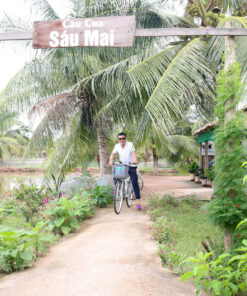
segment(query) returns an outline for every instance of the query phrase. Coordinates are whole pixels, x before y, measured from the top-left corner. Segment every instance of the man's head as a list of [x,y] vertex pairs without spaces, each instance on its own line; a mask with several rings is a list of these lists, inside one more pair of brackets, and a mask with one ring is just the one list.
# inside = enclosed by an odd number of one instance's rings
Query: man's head
[[121,132],[120,132],[117,137],[118,137],[118,140],[120,144],[124,144],[126,141],[127,135],[125,133]]

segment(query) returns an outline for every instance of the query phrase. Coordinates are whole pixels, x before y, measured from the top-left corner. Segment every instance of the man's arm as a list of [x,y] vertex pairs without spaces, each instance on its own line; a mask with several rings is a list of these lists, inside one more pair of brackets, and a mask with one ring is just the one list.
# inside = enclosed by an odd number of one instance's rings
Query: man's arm
[[133,157],[133,161],[132,164],[137,164],[137,156],[135,151],[132,152]]
[[109,163],[110,166],[114,165],[113,164],[113,162],[115,155],[113,152],[110,156]]

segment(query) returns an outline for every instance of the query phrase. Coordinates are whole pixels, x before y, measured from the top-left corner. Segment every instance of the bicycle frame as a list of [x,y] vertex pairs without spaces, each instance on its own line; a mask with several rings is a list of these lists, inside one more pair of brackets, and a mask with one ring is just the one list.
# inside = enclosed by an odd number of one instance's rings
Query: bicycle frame
[[118,214],[119,214],[121,210],[123,200],[126,199],[126,202],[128,207],[131,207],[132,202],[133,190],[131,180],[129,175],[128,177],[123,179],[119,178],[115,178],[115,190],[114,205],[114,209],[117,215]]

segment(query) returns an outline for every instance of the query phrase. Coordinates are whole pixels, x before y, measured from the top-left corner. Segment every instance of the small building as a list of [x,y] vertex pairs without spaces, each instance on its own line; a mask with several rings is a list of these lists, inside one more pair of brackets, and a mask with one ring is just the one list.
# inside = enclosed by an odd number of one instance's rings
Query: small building
[[214,140],[214,131],[217,127],[219,122],[215,121],[207,124],[193,133],[193,136],[197,136],[197,141],[200,145],[199,156],[199,167],[202,169],[208,169],[210,164],[215,157]]

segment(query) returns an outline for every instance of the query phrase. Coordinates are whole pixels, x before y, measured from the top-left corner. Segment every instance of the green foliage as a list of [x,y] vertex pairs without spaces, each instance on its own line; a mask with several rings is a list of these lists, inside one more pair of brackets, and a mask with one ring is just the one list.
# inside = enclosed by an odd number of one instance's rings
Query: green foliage
[[26,137],[27,129],[22,126],[14,130],[12,127],[21,124],[16,120],[18,113],[14,112],[11,112],[9,107],[4,108],[2,102],[0,104],[0,162],[9,157],[15,155],[20,156],[23,154],[25,147],[28,143],[28,138]]
[[83,198],[80,194],[76,194],[73,198],[69,200],[64,197],[56,200],[56,199],[51,202],[48,209],[45,213],[47,217],[51,222],[48,228],[52,230],[56,233],[67,235],[73,230],[79,227],[78,221],[88,218],[94,214],[93,210],[88,199]]
[[181,277],[181,280],[188,280],[193,277],[195,281],[197,288],[197,294],[198,296],[200,291],[205,289],[205,291],[210,293],[210,295],[228,296],[235,295],[246,295],[247,291],[247,282],[246,278],[247,272],[247,240],[242,240],[242,247],[236,250],[232,254],[226,253],[222,254],[215,260],[209,260],[213,254],[212,252],[205,254],[201,252],[195,257],[187,259],[183,262],[189,262],[193,263],[193,269],[186,273]]
[[[111,200],[111,193],[112,187],[99,186],[94,189],[75,194],[72,198],[65,198],[65,193],[61,193],[61,197],[55,194],[51,196],[46,195],[42,188],[40,189],[33,185],[28,186],[21,183],[20,188],[16,189],[15,194],[6,193],[4,199],[1,203],[0,214],[5,215],[5,221],[14,228],[2,229],[0,233],[0,266],[3,271],[10,273],[18,270],[22,270],[26,267],[30,266],[35,259],[42,253],[46,252],[48,248],[59,237],[54,235],[51,231],[57,234],[67,234],[79,227],[79,222],[93,215],[95,206],[102,207],[107,205]],[[19,211],[15,210],[21,205],[22,209],[25,205],[26,210],[21,209],[21,213],[27,218],[32,218],[30,223],[24,224],[23,218]],[[17,231],[13,229],[17,227],[29,228]],[[39,218],[46,219],[46,222],[40,220]],[[37,210],[38,215],[33,215]],[[33,226],[36,219],[38,222]],[[8,214],[13,214],[10,216],[6,216]],[[17,214],[14,217],[13,213]]]
[[199,167],[196,171],[195,169],[195,174],[194,172],[195,176],[199,176],[199,177],[203,176],[204,172],[204,170],[200,168]]
[[31,236],[30,232],[23,230],[15,231],[8,229],[6,229],[0,232],[0,265],[2,270],[8,273],[18,270],[23,270],[25,267],[30,266],[35,256],[34,256],[32,247]]
[[26,221],[29,221],[32,217],[34,213],[38,210],[38,208],[42,206],[42,201],[46,196],[45,188],[44,186],[40,187],[40,188],[33,184],[29,185],[25,185],[24,183],[21,183],[19,188],[16,189],[14,193],[16,200],[20,202],[20,210],[23,215],[26,219]]
[[241,97],[243,89],[240,79],[240,74],[239,65],[235,64],[227,71],[222,71],[218,79],[218,88],[217,86],[218,101],[216,107],[216,114],[220,120],[220,125],[216,132],[215,141],[216,156],[215,163],[215,178],[214,182],[215,186],[214,198],[210,203],[208,208],[209,212],[209,216],[214,223],[233,230],[239,222],[247,216],[247,198],[242,180],[243,180],[245,173],[244,169],[241,166],[246,156],[246,151],[241,142],[246,138],[247,134],[245,114],[242,112],[238,112],[229,120],[225,120],[225,115],[230,109],[235,108]]
[[158,197],[153,197],[148,200],[148,207],[152,209],[153,210],[157,210],[155,209],[156,207],[158,211],[163,214],[162,208],[164,209],[167,205],[174,206],[172,207],[176,207],[179,205],[179,201],[175,199],[172,195],[167,194],[161,197],[161,198],[157,196]]
[[102,208],[103,207],[107,207],[107,205],[112,203],[113,194],[111,193],[113,189],[113,187],[111,186],[95,186],[91,191],[91,195],[92,199],[96,202],[96,207]]
[[223,242],[218,240],[216,236],[213,238],[208,235],[206,235],[206,238],[201,241],[201,244],[204,250],[204,252],[209,253],[211,252],[212,254],[212,259],[215,259],[219,257],[224,251],[224,249]]
[[160,244],[165,243],[171,241],[171,226],[166,217],[158,217],[153,225],[152,229],[151,234],[155,240],[159,242]]
[[159,247],[159,252],[162,262],[163,265],[166,266],[174,272],[174,273],[179,274],[184,274],[185,270],[186,270],[189,268],[184,265],[180,264],[186,259],[186,255],[181,253],[175,249],[172,249],[170,244],[161,244]]
[[147,213],[150,217],[152,221],[156,221],[158,217],[162,216],[163,211],[164,213],[163,209],[157,208],[153,208],[149,210],[148,209]]
[[199,167],[198,163],[194,161],[194,162],[188,164],[188,172],[193,174],[197,173],[196,172],[199,168]]
[[0,208],[0,223],[1,223],[4,216],[5,210],[6,209]]
[[57,178],[54,174],[51,174],[50,180],[46,175],[46,185],[50,191],[54,193],[59,194],[59,190],[61,186],[65,179],[65,175],[61,173]]
[[1,202],[1,208],[5,211],[3,212],[7,214],[11,214],[16,215],[17,214],[19,210],[19,206],[17,201],[14,195],[15,194],[8,194],[3,196],[3,200]]
[[31,224],[24,224],[30,229],[31,237],[31,242],[35,250],[35,257],[37,258],[39,255],[39,249],[41,252],[45,252],[47,244],[51,243],[52,241],[52,240],[51,236],[46,233],[42,233],[43,228],[48,224],[48,220],[47,222],[41,222],[43,221],[39,222],[33,227]]
[[[247,240],[243,238],[240,248],[234,249],[233,248],[232,253],[224,253],[218,256],[214,256],[214,252],[210,252],[203,254],[202,252],[198,253],[196,257],[192,257],[185,260],[180,264],[191,262],[193,264],[193,268],[192,268],[180,278],[185,281],[194,278],[197,289],[197,296],[201,290],[204,290],[212,295],[227,296],[242,295],[246,295],[247,291]],[[247,220],[246,218],[237,225],[236,230],[243,227]],[[237,236],[241,238],[241,235]]]
[[209,171],[209,169],[205,169],[205,175],[209,180],[213,181],[215,177],[215,168],[213,165],[210,169]]

